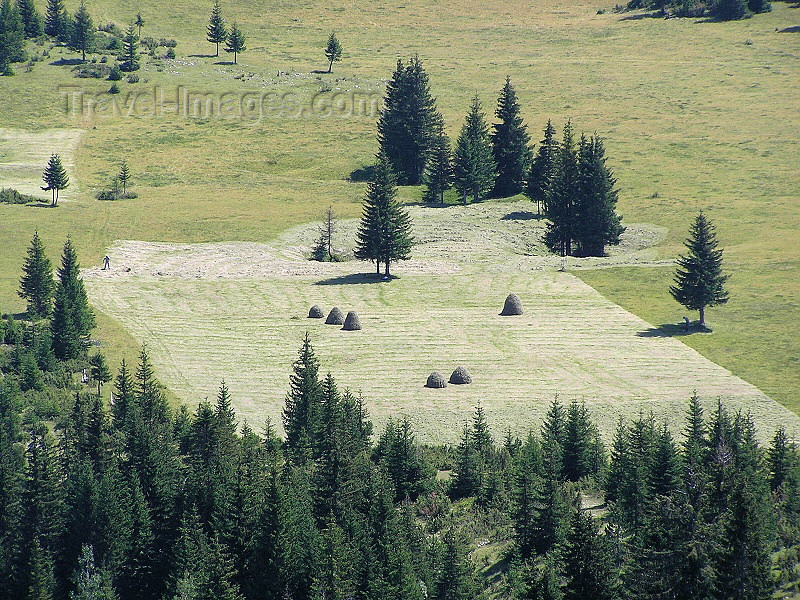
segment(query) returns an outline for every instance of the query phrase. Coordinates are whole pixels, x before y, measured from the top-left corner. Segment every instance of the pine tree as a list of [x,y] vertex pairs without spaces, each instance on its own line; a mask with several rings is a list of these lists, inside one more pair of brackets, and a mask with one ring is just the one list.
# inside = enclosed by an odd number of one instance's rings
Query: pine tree
[[543,476],[552,479],[560,479],[563,471],[563,446],[565,439],[565,420],[564,411],[559,399],[555,397],[549,408],[541,429],[543,464]]
[[426,165],[423,181],[425,188],[423,192],[423,201],[429,203],[444,203],[444,192],[452,187],[452,181],[453,175],[451,161],[450,141],[443,128],[443,123],[439,122],[436,127],[436,132],[433,138],[429,159]]
[[319,237],[312,251],[312,259],[321,262],[329,262],[334,260],[333,243],[333,237],[337,230],[337,220],[331,206],[326,211],[322,224],[318,228]]
[[142,16],[141,13],[137,13],[134,22],[134,24],[137,28],[137,36],[141,38],[141,28],[145,25],[145,21]]
[[545,215],[549,221],[545,235],[545,243],[552,251],[564,256],[571,256],[574,231],[574,200],[577,196],[578,178],[578,164],[571,123],[568,121],[564,128],[563,139],[558,149],[553,173],[547,193],[547,199],[545,205]]
[[124,431],[127,427],[128,410],[135,401],[133,377],[127,367],[126,360],[123,358],[114,383],[115,390],[112,396],[112,423],[115,429],[119,431]]
[[23,59],[23,53],[25,33],[25,29],[17,5],[12,5],[10,0],[4,0],[0,6],[0,75],[9,75],[14,73],[10,66],[11,62],[17,62]]
[[436,109],[435,100],[430,93],[428,76],[418,56],[414,56],[406,66],[399,59],[391,80],[387,85],[387,89],[378,123],[379,154],[385,155],[400,185],[417,185],[421,183],[426,163],[432,147],[435,125],[441,118]]
[[564,479],[575,482],[583,478],[597,473],[602,465],[598,464],[596,457],[598,444],[601,445],[597,428],[592,422],[585,404],[573,401],[568,408],[564,428],[562,454],[562,475]]
[[555,171],[559,145],[555,137],[556,130],[549,119],[544,131],[544,136],[539,145],[536,155],[532,161],[530,170],[527,178],[526,195],[537,204],[537,215],[541,215],[543,210],[547,215],[547,203],[548,193]]
[[127,161],[123,160],[120,165],[120,169],[119,173],[117,177],[123,189],[122,188],[123,197],[127,192],[127,185],[131,178],[130,170],[127,164]]
[[624,230],[620,223],[620,218],[615,211],[618,192],[614,187],[616,182],[610,170],[606,165],[605,152],[602,139],[597,137],[586,139],[583,135],[579,144],[577,195],[574,201],[574,240],[577,245],[577,255],[582,256],[605,256],[605,245],[617,245],[621,234]]
[[44,33],[53,37],[60,37],[64,29],[65,11],[63,0],[47,0],[47,4],[44,27]]
[[118,597],[112,585],[111,575],[107,569],[96,566],[92,546],[84,545],[78,561],[78,566],[73,576],[73,581],[75,588],[70,594],[70,600],[117,600]]
[[237,54],[246,50],[245,37],[242,31],[237,26],[236,22],[234,22],[226,41],[225,52],[234,53],[234,64],[237,64]]
[[33,0],[17,0],[17,5],[21,19],[23,24],[25,37],[30,38],[34,38],[43,34],[43,24],[41,15],[37,11]]
[[71,34],[70,49],[81,52],[83,61],[86,61],[86,52],[93,47],[95,34],[93,22],[83,0],[78,10],[75,14]]
[[52,264],[46,255],[43,243],[38,235],[38,231],[35,231],[22,268],[23,274],[20,284],[19,296],[27,300],[27,312],[31,318],[39,317],[44,318],[51,314],[52,308],[53,294],[56,286],[53,277]]
[[48,164],[43,173],[43,179],[46,185],[41,188],[45,191],[52,191],[53,197],[52,202],[52,206],[57,206],[59,191],[69,187],[69,178],[58,154],[53,154],[49,159]]
[[286,397],[283,413],[283,423],[286,434],[287,454],[294,463],[303,464],[312,457],[312,438],[314,429],[316,425],[321,398],[322,389],[318,376],[319,362],[314,352],[308,333],[306,333],[297,359],[293,365],[293,372],[290,376],[290,390]]
[[140,67],[138,49],[139,39],[134,29],[135,25],[130,24],[123,39],[123,47],[120,64],[120,70],[127,72],[137,71]]
[[474,445],[471,429],[465,422],[461,441],[456,451],[456,459],[450,492],[451,496],[457,499],[476,495],[480,487],[481,483],[479,457]]
[[476,589],[472,577],[473,570],[468,557],[464,542],[458,538],[454,530],[448,529],[442,537],[442,544],[441,557],[438,562],[441,566],[437,574],[431,598],[435,600],[473,600],[476,596]]
[[564,600],[612,600],[617,599],[611,555],[605,538],[600,534],[591,514],[577,510],[573,515],[564,558],[564,572],[566,579]]
[[91,378],[97,383],[97,395],[100,396],[101,392],[101,386],[111,380],[111,374],[106,361],[104,355],[98,352],[98,353],[91,356],[90,361],[91,368],[90,371]]
[[670,287],[670,292],[674,299],[690,310],[699,310],[700,315],[699,326],[705,329],[705,307],[727,303],[729,295],[723,286],[729,277],[722,272],[722,250],[717,249],[718,244],[714,227],[701,210],[690,230],[690,238],[686,240],[685,244],[689,251],[687,255],[679,255],[678,266],[675,277],[675,285]]
[[464,204],[466,204],[468,194],[472,196],[473,202],[477,202],[491,191],[494,185],[496,174],[496,167],[484,114],[477,93],[473,100],[463,126],[459,135],[453,155],[453,167],[455,187],[461,195]]
[[680,462],[678,451],[666,423],[664,423],[655,441],[651,459],[649,481],[649,488],[653,496],[670,496],[681,489],[681,482],[682,466]]
[[224,18],[222,16],[219,0],[216,0],[212,10],[207,28],[207,42],[215,43],[216,47],[215,56],[219,56],[219,44],[225,42],[228,36],[228,34]]
[[382,153],[377,156],[373,180],[370,182],[364,202],[362,216],[357,233],[357,244],[355,256],[362,260],[376,260],[378,273],[383,262],[385,276],[390,277],[390,265],[392,261],[408,259],[414,242],[411,233],[411,221],[407,211],[396,198],[396,181],[387,156]]
[[341,60],[342,51],[342,47],[334,31],[330,33],[325,51],[325,55],[329,62],[329,66],[328,73],[330,73],[332,69],[332,64]]
[[520,108],[515,91],[508,75],[504,87],[498,100],[498,104],[495,114],[500,121],[493,126],[494,131],[491,136],[493,154],[497,171],[497,175],[492,193],[493,197],[508,197],[522,192],[530,167],[532,159],[532,153],[530,147],[530,137],[520,115]]
[[533,434],[529,434],[514,460],[512,471],[512,509],[511,516],[514,524],[516,550],[521,559],[526,560],[532,556],[536,548],[536,519],[541,488],[541,452],[538,442]]
[[75,250],[69,236],[64,245],[61,266],[57,273],[58,278],[51,327],[53,351],[57,357],[63,359],[76,358],[84,352],[89,341],[89,335],[95,324],[94,315],[89,305],[83,282],[79,277],[80,268]]

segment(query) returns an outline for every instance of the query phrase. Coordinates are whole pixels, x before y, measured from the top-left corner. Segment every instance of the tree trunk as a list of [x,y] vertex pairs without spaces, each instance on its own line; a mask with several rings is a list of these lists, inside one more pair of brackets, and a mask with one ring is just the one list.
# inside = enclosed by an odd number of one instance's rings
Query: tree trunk
[[376,274],[379,275],[380,275],[380,260],[378,259],[376,259]]
[[218,57],[219,55],[219,42],[216,42],[216,52],[215,56]]
[[390,263],[389,259],[386,259],[385,262],[385,277],[389,278],[388,277],[390,276]]
[[333,61],[332,59],[329,64],[328,74],[329,73],[331,73],[332,69],[332,65]]
[[237,64],[237,52],[234,52],[234,64]]
[[479,201],[479,190],[477,189],[474,190],[473,198],[473,202],[476,203]]
[[700,328],[705,328],[705,307],[701,306],[699,310],[700,319],[699,324]]

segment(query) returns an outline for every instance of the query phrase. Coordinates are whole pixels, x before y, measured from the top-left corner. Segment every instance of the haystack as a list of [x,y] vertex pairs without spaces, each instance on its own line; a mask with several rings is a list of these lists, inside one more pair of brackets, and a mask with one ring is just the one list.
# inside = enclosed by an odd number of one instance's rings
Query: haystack
[[465,384],[470,384],[472,380],[470,375],[466,368],[462,366],[458,366],[453,372],[450,377],[449,383],[458,385]]
[[315,304],[310,309],[308,314],[308,318],[313,318],[315,319],[322,318],[325,316],[323,311],[320,306]]
[[344,322],[344,316],[341,310],[337,307],[333,307],[327,317],[325,323],[331,325],[342,325]]
[[347,315],[343,325],[342,330],[353,331],[360,330],[362,329],[359,317],[355,311],[349,311]]
[[447,383],[443,375],[437,371],[433,371],[427,379],[426,386],[424,387],[433,388],[443,388],[447,386]]
[[500,316],[504,316],[523,315],[523,309],[522,304],[520,299],[517,295],[512,293],[507,296],[503,309]]

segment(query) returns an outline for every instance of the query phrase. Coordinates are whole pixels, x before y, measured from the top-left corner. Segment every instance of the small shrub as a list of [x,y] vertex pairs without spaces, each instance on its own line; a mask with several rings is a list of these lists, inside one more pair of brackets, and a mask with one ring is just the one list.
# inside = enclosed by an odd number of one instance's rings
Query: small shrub
[[160,45],[154,38],[150,37],[145,37],[140,40],[140,44],[152,52],[154,50]]
[[168,48],[174,48],[178,45],[177,44],[176,40],[172,39],[168,39],[162,38],[159,41],[159,45]]
[[175,59],[176,55],[174,50],[173,48],[169,48],[166,54],[166,58],[169,59]]
[[140,79],[138,75],[134,74],[130,74],[127,78],[127,82],[132,84],[134,83],[138,83]]
[[109,73],[108,80],[115,81],[119,81],[122,77],[122,73],[120,68],[118,64],[114,64]]
[[113,83],[109,89],[109,93],[114,94],[118,94],[120,93],[120,89],[117,83]]
[[25,204],[33,202],[47,202],[48,200],[20,193],[17,190],[9,188],[2,188],[0,191],[0,203],[17,204]]
[[107,56],[103,55],[100,60],[101,63],[106,63],[107,61]]

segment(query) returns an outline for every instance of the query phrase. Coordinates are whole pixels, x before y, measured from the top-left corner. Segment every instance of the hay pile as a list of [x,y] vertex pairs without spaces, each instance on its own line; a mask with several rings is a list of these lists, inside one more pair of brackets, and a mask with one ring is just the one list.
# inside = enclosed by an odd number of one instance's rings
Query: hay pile
[[523,309],[522,304],[520,299],[517,295],[512,293],[507,296],[502,312],[499,315],[504,316],[523,315]]
[[310,309],[308,314],[308,318],[312,318],[316,319],[324,317],[324,313],[320,306],[315,304]]
[[443,388],[447,386],[447,383],[443,375],[437,371],[433,371],[429,376],[426,383],[425,387],[432,388]]
[[333,307],[327,317],[325,323],[331,325],[342,325],[344,322],[344,316],[341,310],[337,307]]
[[449,383],[457,385],[470,384],[472,380],[470,375],[466,368],[462,366],[458,366],[453,372],[450,377]]
[[355,311],[349,311],[343,324],[342,330],[352,331],[361,330],[362,328],[359,317]]

